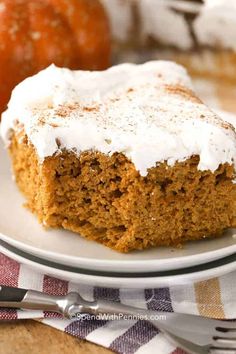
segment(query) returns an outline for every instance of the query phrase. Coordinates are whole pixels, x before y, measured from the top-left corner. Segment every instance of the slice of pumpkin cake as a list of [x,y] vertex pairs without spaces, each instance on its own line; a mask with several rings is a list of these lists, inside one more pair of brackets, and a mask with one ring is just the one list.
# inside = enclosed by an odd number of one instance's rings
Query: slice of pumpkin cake
[[8,108],[2,117],[1,134],[10,152],[17,184],[26,197],[29,208],[36,214],[43,225],[71,230],[121,252],[161,245],[179,245],[186,241],[221,235],[223,231],[236,225],[236,187],[234,183],[236,160],[236,135],[233,126],[222,120],[198,99],[193,92],[190,80],[184,68],[172,62],[154,61],[140,65],[128,64],[119,65],[102,72],[73,71],[52,66],[25,80],[14,89]]

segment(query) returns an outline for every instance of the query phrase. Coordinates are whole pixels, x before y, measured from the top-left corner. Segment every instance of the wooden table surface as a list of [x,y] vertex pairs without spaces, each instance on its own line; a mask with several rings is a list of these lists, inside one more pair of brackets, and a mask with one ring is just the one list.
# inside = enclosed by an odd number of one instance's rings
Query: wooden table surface
[[[0,322],[0,354],[70,354],[107,354],[112,353],[111,351],[91,343],[81,340],[75,338],[58,330],[52,328],[35,321],[29,320],[9,322]],[[225,87],[221,82],[216,85],[216,91],[218,95],[219,105],[221,109],[228,110],[236,113],[236,88],[232,86]]]
[[0,322],[0,354],[110,354],[114,352],[83,340],[80,340],[51,327],[32,320],[18,320],[20,321]]

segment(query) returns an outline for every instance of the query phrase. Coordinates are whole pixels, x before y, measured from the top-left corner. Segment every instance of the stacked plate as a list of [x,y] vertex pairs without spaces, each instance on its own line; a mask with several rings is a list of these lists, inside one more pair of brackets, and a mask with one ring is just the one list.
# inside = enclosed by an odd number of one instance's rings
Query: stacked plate
[[228,230],[222,238],[187,243],[182,249],[166,248],[158,248],[127,254],[120,254],[94,242],[85,239],[73,233],[61,230],[45,230],[28,210],[22,207],[24,200],[11,178],[9,160],[1,144],[0,146],[0,252],[24,264],[28,265],[39,272],[71,281],[98,286],[139,288],[167,286],[186,283],[192,281],[198,281],[228,273],[236,269],[236,229]]

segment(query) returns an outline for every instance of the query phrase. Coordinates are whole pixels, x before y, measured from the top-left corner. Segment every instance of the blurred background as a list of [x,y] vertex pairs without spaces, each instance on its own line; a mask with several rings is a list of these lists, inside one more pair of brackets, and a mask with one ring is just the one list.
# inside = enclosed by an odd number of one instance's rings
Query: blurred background
[[39,0],[1,0],[0,5],[0,111],[5,109],[12,90],[17,83],[53,63],[59,66],[73,69],[102,70],[113,64],[124,62],[132,62],[139,63],[152,59],[162,59],[173,60],[184,65],[194,79],[194,85],[201,98],[213,108],[236,112],[236,0]]
[[236,0],[101,0],[107,12],[110,21],[113,45],[113,62],[122,62],[126,61],[139,62],[155,59],[173,60],[185,66],[194,81],[194,88],[203,100],[214,108],[236,113]]

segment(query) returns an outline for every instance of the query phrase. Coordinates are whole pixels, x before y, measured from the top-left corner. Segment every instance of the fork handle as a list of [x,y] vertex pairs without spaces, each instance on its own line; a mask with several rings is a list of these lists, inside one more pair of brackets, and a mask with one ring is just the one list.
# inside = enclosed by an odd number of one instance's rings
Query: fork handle
[[0,303],[3,302],[22,302],[27,292],[27,290],[25,289],[20,289],[12,287],[4,286],[0,285]]
[[61,312],[57,302],[61,298],[63,302],[63,297],[54,296],[42,293],[42,292],[11,287],[0,285],[0,307],[7,308],[17,308],[37,310],[48,311],[52,311]]

